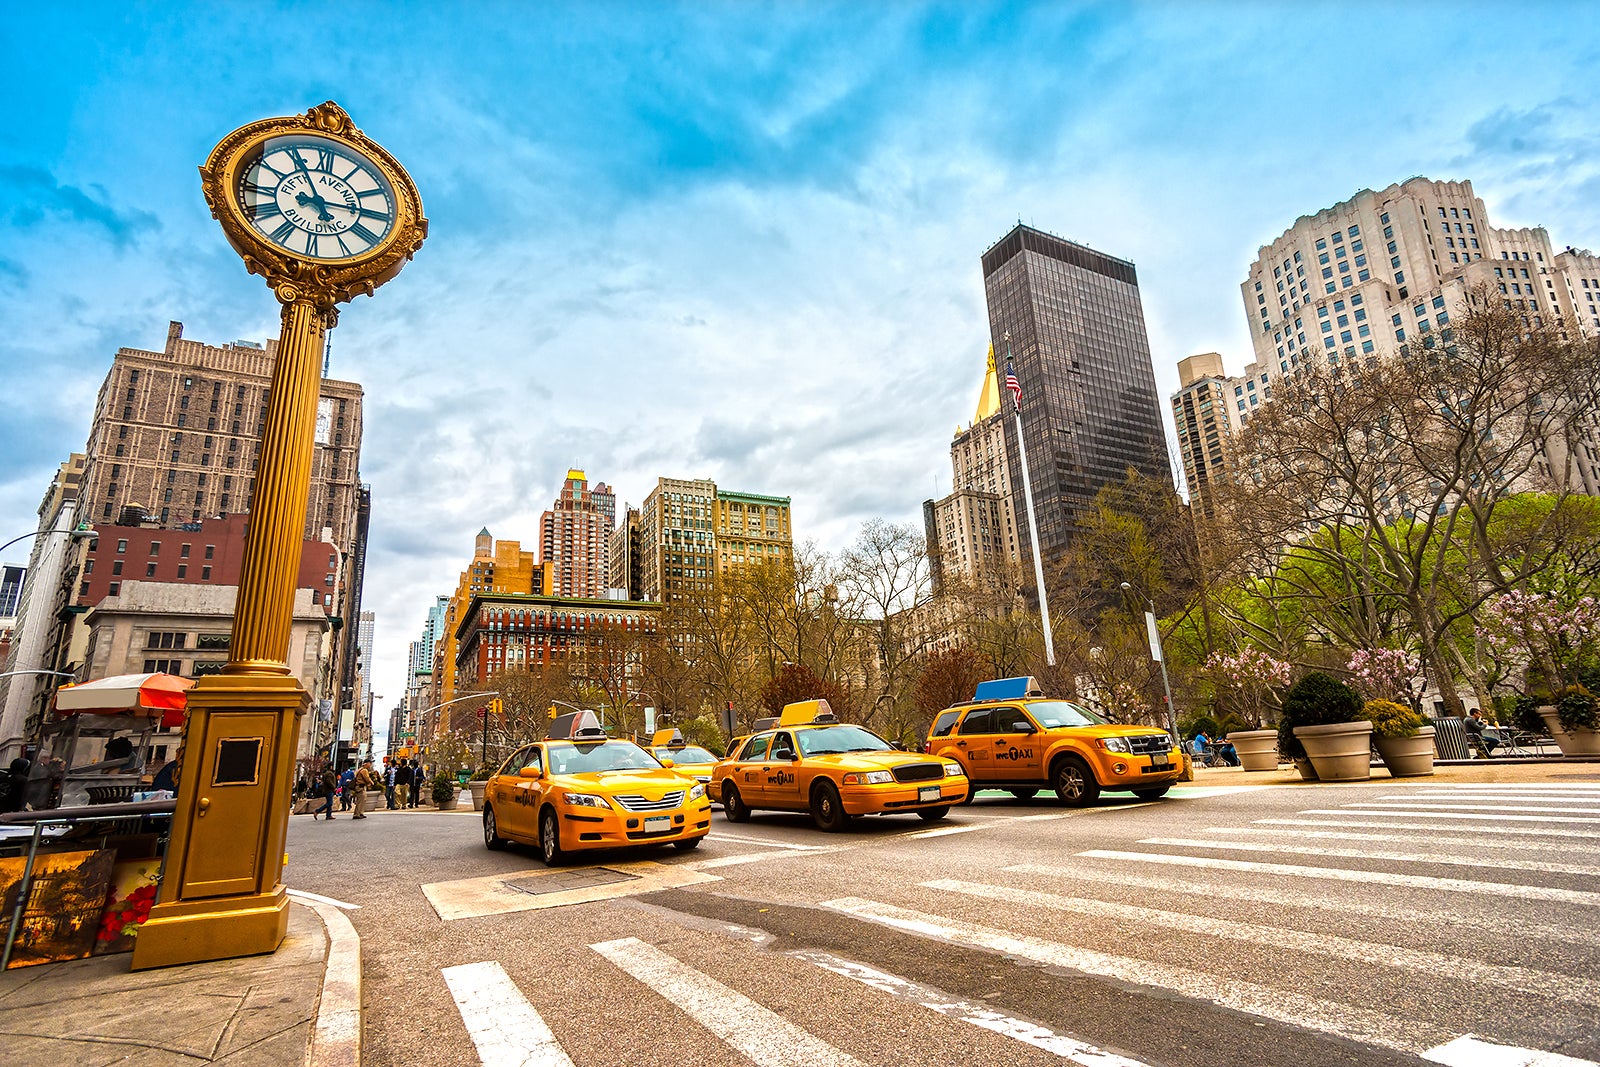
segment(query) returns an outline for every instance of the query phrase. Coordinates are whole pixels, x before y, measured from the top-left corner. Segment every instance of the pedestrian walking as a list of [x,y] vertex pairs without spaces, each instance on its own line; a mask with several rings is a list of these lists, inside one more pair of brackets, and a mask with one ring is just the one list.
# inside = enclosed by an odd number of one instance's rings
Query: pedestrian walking
[[401,760],[394,773],[395,783],[395,791],[400,807],[405,808],[409,806],[409,794],[413,779],[413,773],[408,761]]
[[393,762],[389,757],[385,757],[384,762],[383,775],[387,810],[396,810],[396,768]]
[[347,811],[351,809],[355,770],[354,766],[346,769],[339,778],[341,810]]
[[330,820],[334,818],[333,809],[333,804],[337,788],[337,780],[331,768],[325,768],[321,773],[318,784],[324,800],[323,806],[317,811],[313,813],[314,821],[320,814]]
[[424,779],[422,766],[419,760],[411,759],[412,785],[410,807],[415,808],[419,807]]
[[365,812],[368,790],[377,787],[381,780],[372,768],[372,761],[369,757],[352,776],[354,819],[367,819]]

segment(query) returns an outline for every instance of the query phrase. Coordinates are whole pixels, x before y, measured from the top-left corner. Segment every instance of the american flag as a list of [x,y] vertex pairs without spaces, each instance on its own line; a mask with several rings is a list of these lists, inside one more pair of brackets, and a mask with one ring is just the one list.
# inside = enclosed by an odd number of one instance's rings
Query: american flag
[[1014,371],[1012,363],[1008,361],[1006,368],[1005,387],[1012,395],[1016,410],[1020,411],[1020,405],[1022,394],[1022,389]]

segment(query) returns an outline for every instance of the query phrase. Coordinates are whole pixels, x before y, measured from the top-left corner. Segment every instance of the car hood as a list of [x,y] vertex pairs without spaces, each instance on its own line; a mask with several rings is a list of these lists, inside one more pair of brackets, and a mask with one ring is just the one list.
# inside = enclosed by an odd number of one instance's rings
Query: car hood
[[651,799],[659,799],[663,794],[676,790],[687,790],[699,784],[693,777],[680,774],[675,769],[650,769],[575,773],[550,776],[553,782],[576,792],[608,793],[639,793]]

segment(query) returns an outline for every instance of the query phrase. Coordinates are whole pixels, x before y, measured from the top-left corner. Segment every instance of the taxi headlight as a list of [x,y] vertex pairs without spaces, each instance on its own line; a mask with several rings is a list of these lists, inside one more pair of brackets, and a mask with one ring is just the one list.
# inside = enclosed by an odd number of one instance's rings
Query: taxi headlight
[[1127,753],[1132,753],[1132,747],[1129,739],[1122,737],[1100,738],[1098,744],[1108,751]]
[[704,784],[697,784],[689,791],[688,800],[693,801],[706,796],[708,787]]
[[893,782],[893,774],[888,771],[873,771],[869,772],[850,773],[845,775],[842,780],[845,785],[868,784],[885,784]]
[[964,776],[964,772],[961,766],[957,763],[946,763],[944,769],[945,777],[959,777]]
[[576,793],[569,793],[563,796],[563,803],[572,806],[581,806],[601,808],[610,808],[609,804],[604,797],[596,795]]

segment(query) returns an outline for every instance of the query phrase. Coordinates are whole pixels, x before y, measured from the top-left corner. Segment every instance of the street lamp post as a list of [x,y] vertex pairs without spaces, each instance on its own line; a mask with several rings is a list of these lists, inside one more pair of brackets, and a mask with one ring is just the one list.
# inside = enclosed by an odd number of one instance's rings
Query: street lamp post
[[[1169,730],[1173,739],[1174,746],[1181,748],[1174,706],[1165,663],[1163,645],[1154,610],[1153,599],[1141,596],[1148,606],[1148,610],[1144,613],[1152,657],[1160,666],[1164,690]],[[1131,594],[1134,590],[1130,583],[1125,581],[1120,584],[1121,591]]]

